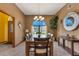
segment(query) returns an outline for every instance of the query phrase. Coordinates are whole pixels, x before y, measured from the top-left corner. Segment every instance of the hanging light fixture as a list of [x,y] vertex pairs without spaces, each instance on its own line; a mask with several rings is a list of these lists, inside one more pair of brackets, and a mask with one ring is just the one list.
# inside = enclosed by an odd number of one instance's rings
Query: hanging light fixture
[[36,16],[35,15],[34,20],[43,20],[46,19],[42,16]]
[[46,25],[46,22],[44,20],[45,18],[44,17],[40,15],[40,3],[39,5],[39,9],[38,16],[35,16],[34,19],[33,26],[37,27],[38,28],[38,32],[37,32],[38,34],[38,38],[40,38],[41,34],[41,27]]
[[35,15],[34,20],[41,20],[43,17],[44,19],[44,17],[40,15],[40,3],[39,5],[39,11],[38,16],[36,16]]

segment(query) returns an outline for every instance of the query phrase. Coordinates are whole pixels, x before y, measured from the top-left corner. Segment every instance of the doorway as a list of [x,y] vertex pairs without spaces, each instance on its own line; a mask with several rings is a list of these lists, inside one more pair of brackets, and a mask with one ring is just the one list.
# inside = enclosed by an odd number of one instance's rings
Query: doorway
[[7,14],[3,12],[0,12],[0,44],[11,44],[13,48],[14,46],[15,48],[15,29],[14,31],[15,27],[15,23],[14,18]]
[[14,20],[12,17],[9,17],[8,22],[8,42],[10,45],[11,43],[14,48],[15,44],[14,41],[15,43],[14,39],[15,37],[14,28],[14,23],[15,25]]

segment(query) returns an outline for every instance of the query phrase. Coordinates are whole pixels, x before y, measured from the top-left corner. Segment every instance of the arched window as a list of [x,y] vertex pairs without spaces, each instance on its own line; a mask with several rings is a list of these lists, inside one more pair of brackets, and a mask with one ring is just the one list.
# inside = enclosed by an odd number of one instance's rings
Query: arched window
[[32,36],[34,37],[38,37],[40,33],[40,37],[45,38],[43,37],[47,37],[47,28],[46,23],[44,17],[43,18],[39,20],[40,19],[35,19],[32,23]]

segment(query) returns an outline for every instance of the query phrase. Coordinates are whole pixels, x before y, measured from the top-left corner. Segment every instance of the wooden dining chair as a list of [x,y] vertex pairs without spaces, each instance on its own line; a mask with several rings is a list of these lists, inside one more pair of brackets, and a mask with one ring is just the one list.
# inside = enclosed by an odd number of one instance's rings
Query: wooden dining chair
[[35,56],[48,56],[48,50],[49,38],[34,38],[34,47],[35,45],[34,49],[35,48],[34,52]]

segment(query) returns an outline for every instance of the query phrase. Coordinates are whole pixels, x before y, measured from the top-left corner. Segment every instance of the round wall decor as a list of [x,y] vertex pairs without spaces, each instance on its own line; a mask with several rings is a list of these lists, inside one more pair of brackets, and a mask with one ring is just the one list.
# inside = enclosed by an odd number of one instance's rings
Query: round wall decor
[[64,19],[63,24],[64,28],[68,31],[72,31],[72,30],[76,29],[79,23],[79,15],[75,12],[71,12],[67,14]]

